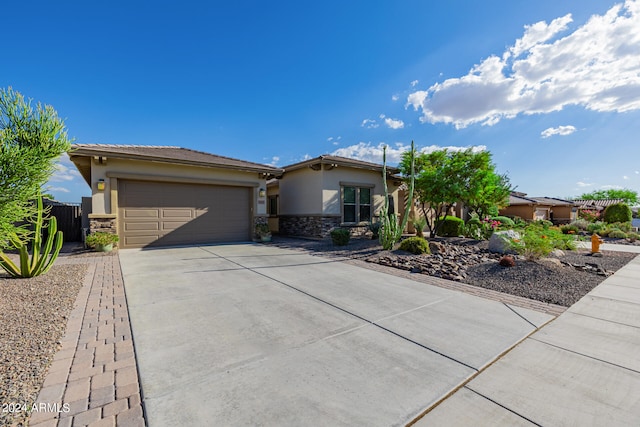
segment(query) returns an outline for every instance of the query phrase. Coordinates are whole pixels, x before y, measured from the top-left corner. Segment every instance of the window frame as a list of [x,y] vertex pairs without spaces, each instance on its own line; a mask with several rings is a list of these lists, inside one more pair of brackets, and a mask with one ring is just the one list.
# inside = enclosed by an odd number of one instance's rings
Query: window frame
[[[355,225],[364,224],[372,221],[373,215],[373,196],[375,185],[371,184],[341,182],[340,185],[341,224]],[[355,198],[354,203],[345,203],[345,188],[354,188],[355,192],[354,196]],[[345,221],[345,206],[354,206],[354,217],[355,221]],[[361,189],[365,189],[369,191],[369,204],[361,203]],[[363,221],[361,218],[361,207],[369,206],[369,218]]]

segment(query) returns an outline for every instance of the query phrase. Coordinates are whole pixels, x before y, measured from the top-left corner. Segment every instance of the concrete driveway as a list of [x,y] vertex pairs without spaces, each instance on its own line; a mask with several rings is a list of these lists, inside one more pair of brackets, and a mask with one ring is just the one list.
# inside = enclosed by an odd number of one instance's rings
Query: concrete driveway
[[317,425],[374,426],[405,425],[459,386],[508,349],[552,318],[548,315],[349,265],[339,261],[264,245],[238,244],[146,250],[120,250],[120,255],[147,419],[150,426],[192,425]]

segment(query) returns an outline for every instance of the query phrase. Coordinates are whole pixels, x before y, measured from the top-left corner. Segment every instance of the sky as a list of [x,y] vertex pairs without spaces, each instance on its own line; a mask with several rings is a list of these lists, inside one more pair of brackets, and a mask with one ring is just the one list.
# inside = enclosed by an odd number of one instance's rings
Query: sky
[[[381,163],[383,146],[388,146],[388,162],[394,165],[413,140],[420,151],[470,148],[489,150],[498,173],[507,174],[516,190],[531,195],[566,198],[601,189],[626,188],[640,192],[640,0],[434,1],[324,0],[320,2],[280,1],[115,1],[103,2],[36,0],[3,4],[3,45],[0,57],[0,88],[10,87],[36,102],[52,105],[64,120],[70,137],[82,144],[173,145],[280,167],[326,153]],[[92,192],[65,155],[47,187],[57,200],[75,202]]]

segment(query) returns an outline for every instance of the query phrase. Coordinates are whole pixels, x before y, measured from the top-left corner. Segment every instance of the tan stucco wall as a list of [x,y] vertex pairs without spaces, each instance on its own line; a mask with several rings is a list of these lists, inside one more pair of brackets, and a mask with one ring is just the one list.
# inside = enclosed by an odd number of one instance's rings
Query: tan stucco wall
[[525,220],[534,220],[534,210],[535,210],[533,206],[523,205],[512,205],[499,210],[500,215],[505,216],[517,216]]
[[[157,162],[150,162],[108,158],[106,164],[99,164],[92,160],[91,165],[93,214],[116,214],[117,192],[117,182],[119,175],[123,175],[127,179],[141,179],[163,181],[179,181],[217,184],[244,185],[253,187],[254,198],[252,205],[255,211],[252,215],[266,215],[266,197],[259,197],[259,189],[266,189],[266,180],[259,177],[258,172],[249,172],[184,165],[176,165]],[[98,191],[97,184],[99,179],[104,179],[106,187],[104,191]]]
[[[280,215],[341,215],[341,183],[345,183],[368,186],[373,185],[372,192],[374,209],[373,214],[377,216],[384,203],[384,193],[382,177],[380,172],[344,167],[328,170],[324,167],[320,170],[314,170],[307,168],[287,172],[279,182],[280,200]],[[398,212],[398,187],[389,179],[388,184],[388,193],[394,197],[395,211]]]
[[322,213],[322,176],[323,170],[316,171],[309,168],[305,168],[286,172],[279,182],[280,206],[280,215],[318,215]]

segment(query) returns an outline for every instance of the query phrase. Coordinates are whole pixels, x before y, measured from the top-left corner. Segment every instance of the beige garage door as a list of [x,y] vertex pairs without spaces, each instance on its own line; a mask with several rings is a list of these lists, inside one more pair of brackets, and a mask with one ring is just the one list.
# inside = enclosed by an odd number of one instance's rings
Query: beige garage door
[[250,240],[250,188],[242,187],[119,180],[118,189],[120,245],[124,248],[202,243],[245,241]]

